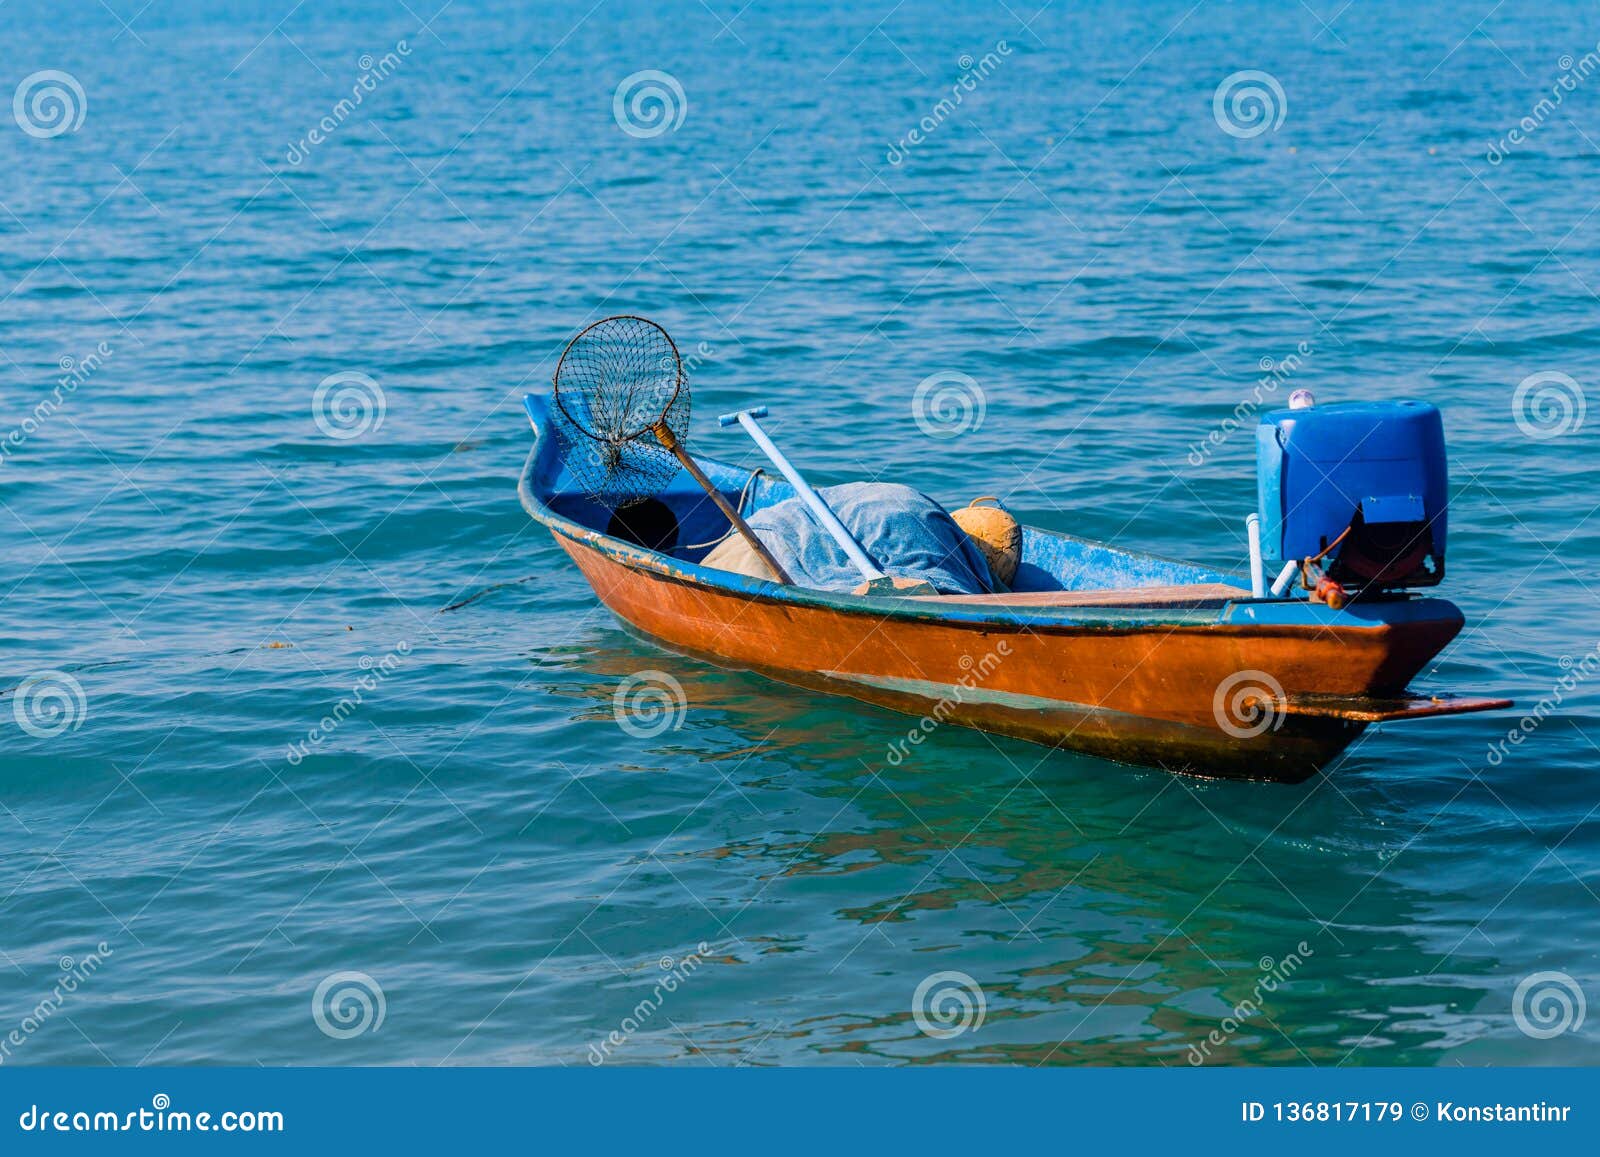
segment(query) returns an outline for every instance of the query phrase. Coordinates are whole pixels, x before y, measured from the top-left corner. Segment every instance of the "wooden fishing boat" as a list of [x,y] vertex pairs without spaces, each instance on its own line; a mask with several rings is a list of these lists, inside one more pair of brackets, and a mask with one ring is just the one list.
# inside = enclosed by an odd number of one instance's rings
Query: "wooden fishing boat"
[[[786,586],[700,566],[705,550],[684,547],[724,535],[729,524],[694,481],[682,473],[650,502],[615,513],[588,498],[564,467],[560,440],[550,435],[546,399],[530,395],[524,402],[536,436],[518,487],[522,504],[572,558],[604,604],[632,627],[678,652],[814,690],[843,695],[918,717],[907,733],[913,745],[940,723],[951,723],[1125,762],[1208,776],[1299,783],[1330,762],[1370,724],[1507,707],[1508,700],[1411,693],[1406,684],[1462,630],[1463,614],[1447,600],[1406,592],[1363,594],[1339,610],[1301,597],[1254,597],[1245,578],[1057,533],[1025,527],[1022,561],[1009,594],[871,597]],[[702,457],[698,463],[724,499],[748,513],[793,495],[788,482]]]

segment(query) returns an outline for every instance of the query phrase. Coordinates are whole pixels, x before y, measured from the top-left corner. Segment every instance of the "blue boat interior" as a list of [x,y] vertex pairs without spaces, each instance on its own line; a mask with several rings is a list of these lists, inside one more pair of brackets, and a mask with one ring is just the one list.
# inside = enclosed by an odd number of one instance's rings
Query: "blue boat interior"
[[[697,483],[682,469],[655,497],[615,513],[586,496],[575,484],[562,459],[557,438],[542,436],[549,428],[547,399],[529,394],[524,400],[528,416],[540,438],[529,481],[536,496],[555,514],[588,529],[661,554],[680,563],[698,564],[730,530],[729,523]],[[1247,578],[1047,531],[1024,527],[1021,561],[1010,587],[1012,592],[1087,591],[1210,584],[1249,587]],[[796,495],[792,485],[763,471],[752,471],[697,455],[695,460],[726,500],[746,515]]]

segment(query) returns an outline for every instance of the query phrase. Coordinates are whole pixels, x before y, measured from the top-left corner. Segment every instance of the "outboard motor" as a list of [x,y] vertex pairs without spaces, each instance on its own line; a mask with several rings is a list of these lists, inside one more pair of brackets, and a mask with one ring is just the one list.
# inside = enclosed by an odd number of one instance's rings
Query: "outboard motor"
[[1299,390],[1290,408],[1265,412],[1257,429],[1258,504],[1263,554],[1271,567],[1315,561],[1333,584],[1374,591],[1437,585],[1444,575],[1448,488],[1446,455],[1440,412],[1430,403],[1412,400],[1315,405]]

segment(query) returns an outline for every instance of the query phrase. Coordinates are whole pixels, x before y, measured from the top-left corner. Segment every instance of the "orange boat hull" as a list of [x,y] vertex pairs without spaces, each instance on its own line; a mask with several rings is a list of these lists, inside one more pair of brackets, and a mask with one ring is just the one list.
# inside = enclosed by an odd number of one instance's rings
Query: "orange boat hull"
[[[1371,722],[1326,711],[1309,713],[1273,709],[1298,697],[1391,697],[1457,634],[1463,622],[1455,608],[1423,621],[1282,626],[1230,623],[1129,625],[971,622],[874,614],[868,609],[807,605],[708,585],[692,577],[638,567],[557,532],[556,537],[608,608],[633,627],[680,652],[803,687],[843,695],[913,715],[1129,762],[1207,776],[1300,782],[1337,757]],[[1258,675],[1272,687],[1250,703],[1249,690]]]

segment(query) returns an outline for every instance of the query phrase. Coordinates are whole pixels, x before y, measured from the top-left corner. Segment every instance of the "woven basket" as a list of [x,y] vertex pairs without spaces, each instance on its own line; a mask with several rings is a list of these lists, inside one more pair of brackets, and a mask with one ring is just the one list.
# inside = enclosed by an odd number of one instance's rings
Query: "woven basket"
[[[1014,577],[1020,561],[1022,545],[1022,530],[1017,520],[999,505],[999,499],[993,496],[984,496],[973,500],[967,507],[952,512],[953,519],[976,543],[985,557],[992,575],[999,582],[1008,586]],[[995,503],[989,507],[982,503]]]

